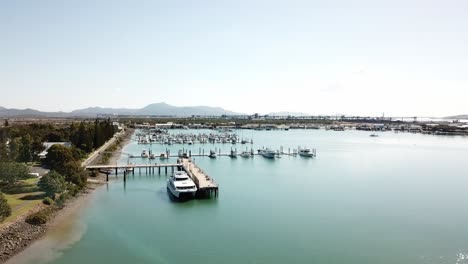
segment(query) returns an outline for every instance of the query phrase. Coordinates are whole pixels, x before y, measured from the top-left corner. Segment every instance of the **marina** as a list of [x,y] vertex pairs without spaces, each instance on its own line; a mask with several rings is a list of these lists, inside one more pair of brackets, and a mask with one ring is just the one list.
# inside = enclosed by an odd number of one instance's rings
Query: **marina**
[[[287,132],[253,131],[254,146],[237,144],[237,158],[218,156],[212,159],[205,156],[195,156],[204,145],[141,145],[134,141],[125,146],[117,163],[109,165],[109,182],[95,191],[87,207],[76,218],[78,223],[71,225],[69,233],[76,234],[71,243],[56,242],[56,237],[46,237],[44,243],[54,245],[52,252],[38,250],[36,254],[27,252],[33,263],[72,264],[101,262],[128,263],[137,260],[141,263],[181,263],[193,261],[207,263],[310,263],[344,263],[359,264],[382,263],[457,263],[460,254],[467,254],[468,230],[464,227],[468,217],[466,210],[460,210],[468,196],[465,191],[468,182],[463,172],[466,170],[468,145],[465,137],[440,137],[422,134],[379,132],[379,137],[368,137],[371,132],[350,130],[338,131],[316,130],[291,130]],[[167,180],[182,166],[196,179],[206,180],[205,174],[213,181],[198,182],[199,188],[214,183],[218,186],[218,196],[211,192],[210,199],[173,199],[167,188]],[[283,155],[278,159],[265,158],[257,153],[268,146],[275,152],[283,146],[302,146],[303,150],[317,148],[317,158],[309,158],[298,155]],[[206,156],[211,148],[224,155],[230,155],[232,144],[217,143],[204,146]],[[155,154],[156,159],[136,157],[129,159],[129,153],[139,157],[143,148]],[[177,130],[173,133],[201,133],[210,134],[210,130]],[[192,153],[191,160],[178,157],[178,152],[183,149],[182,153]],[[167,149],[171,156],[163,160],[158,158],[158,153],[165,153]],[[254,157],[241,157],[246,147],[249,156],[254,149]],[[180,248],[191,249],[185,254],[178,254]],[[428,167],[428,160],[433,160],[438,165]],[[116,167],[119,175],[114,176]],[[208,250],[213,253],[201,254]]]

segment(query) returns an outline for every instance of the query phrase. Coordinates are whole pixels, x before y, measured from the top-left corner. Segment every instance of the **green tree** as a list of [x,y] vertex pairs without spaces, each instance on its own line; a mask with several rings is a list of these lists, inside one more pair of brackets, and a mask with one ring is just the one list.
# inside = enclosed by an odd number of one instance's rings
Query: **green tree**
[[8,204],[6,199],[4,195],[0,191],[0,222],[1,222],[6,218],[11,215],[11,208]]
[[78,186],[81,188],[85,186],[87,179],[88,174],[83,168],[79,162],[73,161],[65,164],[64,163],[63,175],[65,176],[65,180]]
[[4,162],[0,163],[0,184],[8,186],[10,186],[16,183],[20,180],[27,179],[31,177],[27,174],[29,173],[29,169],[24,164],[13,162]]
[[61,145],[52,145],[47,152],[47,155],[44,161],[45,163],[49,168],[49,169],[54,170],[61,172],[63,170],[64,164],[69,162],[74,161],[73,154],[71,148]]
[[35,139],[31,146],[31,148],[33,155],[33,160],[37,160],[38,156],[37,155],[43,151],[44,149],[45,151],[45,147],[41,141],[37,139]]
[[8,152],[8,151],[7,147],[5,143],[0,141],[0,162],[5,162],[9,161]]
[[9,123],[7,119],[5,119],[4,124],[5,127],[8,127],[9,125]]
[[21,143],[19,139],[20,138],[13,138],[15,139],[11,139],[9,143],[9,158],[10,160],[15,161],[18,159],[19,153],[21,147]]
[[33,141],[30,135],[27,134],[21,138],[21,142],[20,146],[19,151],[18,161],[23,162],[28,162],[32,161],[33,158],[32,153],[32,145]]
[[45,192],[47,196],[53,197],[57,194],[58,194],[62,193],[65,189],[66,185],[64,177],[62,175],[55,171],[50,171],[49,173],[45,175],[40,179],[38,183],[38,187]]

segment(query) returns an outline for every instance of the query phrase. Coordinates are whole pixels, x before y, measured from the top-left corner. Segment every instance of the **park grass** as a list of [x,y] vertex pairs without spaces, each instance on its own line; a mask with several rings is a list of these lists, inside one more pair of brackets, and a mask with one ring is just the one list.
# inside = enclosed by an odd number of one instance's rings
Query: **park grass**
[[39,204],[41,204],[45,196],[44,192],[40,191],[37,185],[39,178],[32,178],[25,180],[21,181],[14,186],[7,189],[3,190],[6,199],[12,210],[12,214],[3,221],[0,226],[9,222],[14,221],[17,217],[22,215],[28,212],[34,208]]

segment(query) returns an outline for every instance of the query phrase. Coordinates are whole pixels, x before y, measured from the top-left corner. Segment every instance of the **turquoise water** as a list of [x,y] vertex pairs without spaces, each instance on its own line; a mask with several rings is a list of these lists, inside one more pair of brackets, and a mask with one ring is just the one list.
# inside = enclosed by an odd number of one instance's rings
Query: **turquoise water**
[[[286,157],[271,161],[258,156],[252,159],[220,157],[215,160],[197,157],[195,162],[220,183],[220,196],[216,199],[191,201],[179,203],[170,200],[166,191],[166,175],[131,175],[124,186],[122,175],[93,193],[90,204],[79,215],[76,226],[80,236],[65,247],[55,246],[51,257],[44,262],[52,263],[282,263],[468,263],[463,254],[468,254],[468,137],[438,137],[426,135],[387,132],[376,138],[370,138],[368,132],[351,131],[339,132],[319,130],[293,130],[289,131],[239,131],[239,135],[254,138],[254,150],[263,146],[277,149],[281,146],[295,148],[300,144],[317,148],[318,158]],[[132,143],[124,149],[124,153],[139,154],[144,146]],[[193,153],[198,153],[199,147],[205,148],[205,153],[215,145],[193,145]],[[167,146],[153,145],[152,150],[156,153],[163,152]],[[219,145],[226,153],[232,145]],[[172,153],[176,153],[181,145],[172,145]],[[127,156],[123,153],[120,163],[127,163]],[[246,146],[237,144],[238,152]],[[26,251],[30,256],[36,253]]]

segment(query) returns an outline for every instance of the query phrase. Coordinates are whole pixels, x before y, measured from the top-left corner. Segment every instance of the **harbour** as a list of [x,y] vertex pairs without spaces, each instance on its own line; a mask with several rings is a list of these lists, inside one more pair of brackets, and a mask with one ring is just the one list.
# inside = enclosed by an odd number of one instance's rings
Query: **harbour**
[[[367,131],[296,130],[286,132],[253,131],[254,149],[259,149],[263,146],[313,146],[320,151],[316,158],[283,155],[279,160],[256,156],[252,158],[212,158],[191,156],[194,163],[219,185],[219,196],[208,199],[192,199],[180,202],[171,198],[167,190],[167,181],[172,174],[172,169],[161,167],[161,172],[147,173],[143,167],[155,162],[173,164],[176,172],[178,154],[164,161],[139,158],[130,159],[132,164],[143,166],[140,176],[138,167],[134,167],[134,175],[128,172],[125,183],[122,176],[129,160],[128,154],[140,154],[142,148],[149,148],[134,141],[125,147],[119,161],[112,166],[121,166],[116,177],[113,169],[108,183],[96,190],[87,208],[79,214],[77,227],[86,230],[65,248],[57,247],[48,260],[40,263],[66,264],[103,262],[124,263],[137,260],[141,263],[180,263],[190,261],[209,263],[237,263],[241,262],[274,263],[376,263],[456,263],[460,254],[468,254],[465,223],[468,219],[463,200],[468,199],[464,190],[468,183],[464,173],[466,169],[468,145],[464,137],[444,137],[407,133],[380,132],[378,137],[370,137]],[[169,151],[177,154],[182,145],[152,144],[154,153]],[[221,153],[229,153],[232,144],[215,144],[206,148],[221,148]],[[197,153],[200,146],[187,146],[183,149]],[[436,162],[437,166],[427,166],[428,161]],[[186,250],[185,254],[178,254],[180,247]],[[198,133],[210,133],[206,129]],[[45,238],[49,243],[53,238]]]

